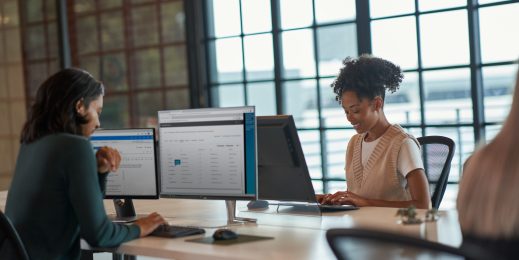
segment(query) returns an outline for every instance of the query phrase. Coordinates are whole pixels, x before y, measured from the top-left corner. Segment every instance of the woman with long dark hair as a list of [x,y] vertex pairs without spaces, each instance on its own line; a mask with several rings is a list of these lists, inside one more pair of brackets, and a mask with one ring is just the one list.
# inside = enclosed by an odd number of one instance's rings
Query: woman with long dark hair
[[103,203],[103,192],[105,187],[107,174],[111,171],[115,171],[119,166],[121,158],[117,150],[107,147],[100,148],[95,155],[88,138],[100,124],[99,118],[103,107],[104,86],[85,71],[72,68],[62,70],[47,79],[38,89],[35,102],[29,111],[29,115],[21,134],[21,145],[16,164],[15,173],[8,194],[5,212],[16,228],[31,259],[77,259],[80,255],[80,237],[85,239],[91,246],[114,247],[126,241],[147,235],[165,221],[158,213],[153,213],[131,225],[117,224],[113,223],[107,218]]

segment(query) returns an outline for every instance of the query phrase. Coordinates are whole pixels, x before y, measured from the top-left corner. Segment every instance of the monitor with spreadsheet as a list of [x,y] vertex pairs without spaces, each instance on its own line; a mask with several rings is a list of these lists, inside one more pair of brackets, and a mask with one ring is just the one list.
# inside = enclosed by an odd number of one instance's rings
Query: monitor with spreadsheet
[[246,200],[255,199],[257,195],[256,131],[255,107],[232,107],[230,108],[212,108],[158,111],[159,125],[159,140],[161,183],[161,197],[236,200]]
[[[117,208],[125,203],[119,200],[115,204],[118,215],[126,215],[121,217],[136,217],[131,199],[158,199],[159,193],[159,184],[157,168],[155,142],[155,129],[151,128],[144,128],[142,129],[102,129],[96,130],[90,138],[91,143],[96,151],[102,147],[106,146],[114,148],[121,154],[121,162],[119,168],[116,172],[111,172],[107,177],[105,199],[126,199],[128,209]],[[129,209],[129,213],[124,211]]]

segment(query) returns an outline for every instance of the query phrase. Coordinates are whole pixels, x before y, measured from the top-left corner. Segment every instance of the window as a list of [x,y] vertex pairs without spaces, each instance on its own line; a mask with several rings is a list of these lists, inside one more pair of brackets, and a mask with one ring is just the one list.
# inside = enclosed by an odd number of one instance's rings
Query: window
[[114,1],[76,0],[69,3],[68,8],[73,11],[69,15],[70,39],[73,66],[84,68],[103,82],[106,88],[105,104],[101,120],[103,127],[107,128],[135,126],[145,127],[156,126],[157,111],[165,109],[186,108],[190,106],[189,102],[190,98],[188,81],[183,1]]
[[[211,97],[212,106],[257,105],[259,114],[293,113],[317,193],[344,189],[344,155],[346,144],[355,131],[347,126],[343,113],[334,99],[330,84],[339,70],[343,58],[367,52],[391,60],[402,67],[405,77],[399,91],[386,97],[385,111],[391,122],[400,124],[415,136],[430,135],[443,135],[452,138],[457,145],[449,180],[451,184],[446,198],[452,198],[446,207],[452,207],[462,170],[461,166],[474,149],[474,145],[481,137],[490,140],[496,134],[509,109],[519,47],[519,36],[510,33],[518,22],[519,4],[508,1],[483,1],[467,7],[467,1],[450,1],[414,0],[396,1],[372,0],[367,4],[363,1],[333,0],[287,0],[265,1],[229,0],[207,0],[208,34],[205,40],[208,52]],[[483,97],[482,104],[472,98],[479,95]],[[358,41],[371,43],[359,46]],[[257,21],[254,30],[251,21]],[[250,12],[251,5],[257,12]]]

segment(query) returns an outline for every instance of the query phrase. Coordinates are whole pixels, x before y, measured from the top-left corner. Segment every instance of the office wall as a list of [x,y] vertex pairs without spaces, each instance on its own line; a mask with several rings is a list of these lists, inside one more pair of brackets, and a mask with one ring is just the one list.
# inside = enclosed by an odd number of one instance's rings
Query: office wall
[[22,55],[20,45],[20,29],[18,15],[17,1],[2,0],[0,3],[0,190],[4,190],[8,188],[14,170],[15,162],[19,147],[19,137],[22,126],[26,118],[26,105],[23,78]]

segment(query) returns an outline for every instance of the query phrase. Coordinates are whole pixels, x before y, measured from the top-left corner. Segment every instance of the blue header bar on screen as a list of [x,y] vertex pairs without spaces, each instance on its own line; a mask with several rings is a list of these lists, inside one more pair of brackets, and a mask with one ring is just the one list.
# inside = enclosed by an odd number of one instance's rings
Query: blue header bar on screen
[[132,135],[130,136],[91,136],[90,139],[92,141],[113,140],[149,140],[153,139],[153,136],[151,135]]

